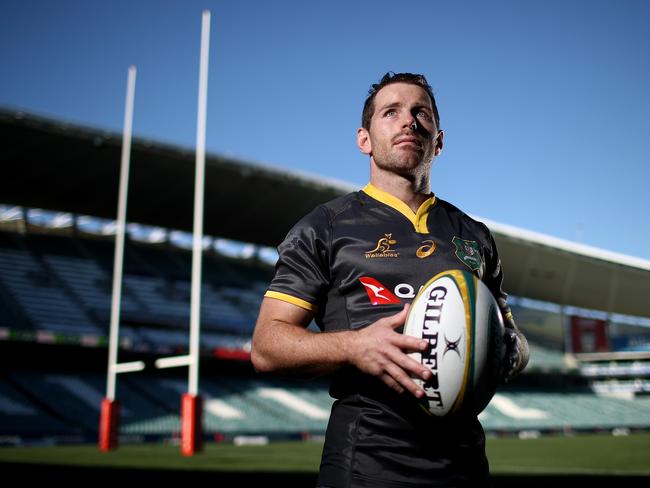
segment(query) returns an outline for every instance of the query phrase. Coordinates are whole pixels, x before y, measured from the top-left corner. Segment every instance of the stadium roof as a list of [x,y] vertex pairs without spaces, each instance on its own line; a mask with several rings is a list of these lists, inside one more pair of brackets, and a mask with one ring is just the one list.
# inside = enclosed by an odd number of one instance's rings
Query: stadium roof
[[[0,186],[0,203],[56,210],[113,219],[116,215],[121,145],[121,135],[9,110],[0,110],[0,134],[5,143],[0,150],[3,182]],[[539,300],[627,315],[650,317],[650,261],[634,258],[566,241],[481,219],[491,229],[497,242],[505,270],[505,289],[511,294]],[[264,245],[276,246],[296,220],[320,203],[355,189],[349,185],[215,155],[206,155],[205,234]],[[135,138],[132,143],[129,198],[127,219],[132,222],[188,231],[192,230],[195,151]]]
[[[116,219],[122,135],[0,109],[0,133],[5,143],[0,151],[0,163],[2,168],[1,203],[63,211],[112,219]],[[206,155],[204,232],[209,235],[266,245],[276,246],[295,222],[318,204],[353,189],[341,183],[330,183],[323,179],[302,176],[296,173],[270,168],[216,155]],[[195,161],[195,151],[141,139],[132,140],[127,221],[192,232]]]
[[504,288],[511,294],[555,303],[620,314],[644,317],[650,317],[650,267],[650,261],[604,250],[497,223],[486,219],[480,219],[487,225],[493,234],[503,262],[505,279]]

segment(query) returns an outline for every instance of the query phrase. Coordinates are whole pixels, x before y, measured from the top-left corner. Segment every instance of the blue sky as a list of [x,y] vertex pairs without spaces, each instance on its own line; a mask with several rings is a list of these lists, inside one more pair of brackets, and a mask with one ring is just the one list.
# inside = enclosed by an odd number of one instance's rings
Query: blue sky
[[353,2],[141,0],[121,1],[3,1],[0,5],[0,105],[121,133],[128,65],[137,65],[134,136],[190,147],[195,145],[201,13],[204,8],[212,12],[207,131],[207,151],[348,182],[361,188],[368,180],[368,160],[357,150],[355,134],[367,89],[387,71],[409,71],[425,73],[435,91],[445,133],[445,148],[432,170],[432,191],[475,216],[650,260],[650,3],[642,0],[508,1],[359,1]]

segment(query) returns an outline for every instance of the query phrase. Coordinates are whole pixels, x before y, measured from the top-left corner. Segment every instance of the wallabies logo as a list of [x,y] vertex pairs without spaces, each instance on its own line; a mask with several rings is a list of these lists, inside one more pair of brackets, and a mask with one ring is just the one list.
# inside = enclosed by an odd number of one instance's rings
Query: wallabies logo
[[395,251],[391,246],[396,245],[397,241],[392,238],[392,233],[388,233],[379,239],[375,248],[369,251],[364,252],[367,259],[380,258],[394,258],[399,257],[399,252]]

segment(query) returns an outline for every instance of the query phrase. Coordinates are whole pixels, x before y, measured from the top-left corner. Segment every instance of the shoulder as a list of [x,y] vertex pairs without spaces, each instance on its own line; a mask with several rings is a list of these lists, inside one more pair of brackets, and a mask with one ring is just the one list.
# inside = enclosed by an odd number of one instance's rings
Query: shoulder
[[346,194],[321,204],[317,206],[310,212],[297,222],[296,226],[313,225],[318,224],[331,226],[337,219],[351,211],[353,211],[363,205],[362,192],[359,191]]
[[297,221],[289,231],[285,238],[284,243],[291,242],[295,243],[298,240],[328,242],[332,233],[332,229],[339,218],[357,205],[359,198],[358,192],[354,192],[336,198],[318,205],[312,210]]
[[489,237],[491,234],[488,227],[482,222],[472,217],[456,206],[447,201],[436,196],[436,207],[440,210],[447,214],[448,218],[460,226],[482,236]]

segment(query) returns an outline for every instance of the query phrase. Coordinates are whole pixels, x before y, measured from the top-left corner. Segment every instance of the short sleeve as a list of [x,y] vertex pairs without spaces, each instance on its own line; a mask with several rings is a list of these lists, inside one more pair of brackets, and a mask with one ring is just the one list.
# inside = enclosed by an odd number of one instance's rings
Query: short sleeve
[[305,309],[316,312],[326,293],[330,283],[329,263],[331,226],[326,209],[322,206],[317,208],[298,222],[289,232],[282,243],[278,247],[279,258],[276,264],[275,274],[265,296],[282,300],[299,306]]

